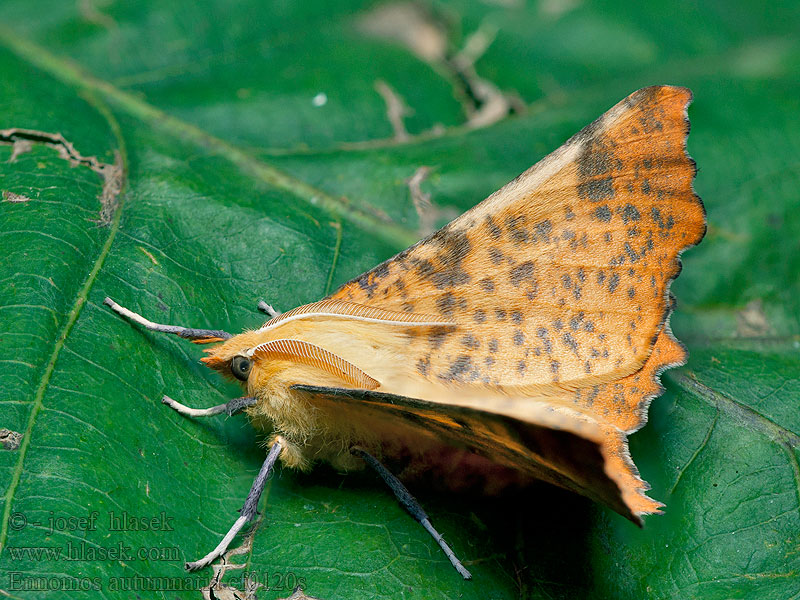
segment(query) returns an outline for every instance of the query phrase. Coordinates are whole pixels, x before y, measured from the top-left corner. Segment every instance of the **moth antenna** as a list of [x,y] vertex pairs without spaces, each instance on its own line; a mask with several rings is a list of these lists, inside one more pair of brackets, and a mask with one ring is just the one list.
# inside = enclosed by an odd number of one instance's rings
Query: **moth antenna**
[[394,475],[381,463],[374,457],[363,449],[356,446],[350,452],[360,457],[377,472],[390,488],[400,503],[431,535],[442,549],[453,566],[465,580],[470,580],[472,576],[455,555],[438,531],[433,527],[427,514],[418,502],[398,478]]
[[228,547],[235,537],[247,523],[253,519],[258,512],[257,506],[267,480],[278,457],[282,448],[281,442],[277,439],[273,444],[259,472],[254,481],[243,506],[240,510],[240,515],[215,549],[199,560],[194,562],[187,562],[185,566],[186,570],[193,571],[207,566],[227,551]]
[[315,317],[332,317],[408,327],[429,327],[434,326],[455,327],[456,323],[452,319],[433,315],[427,315],[385,310],[380,308],[336,299],[328,299],[301,306],[274,317],[260,328],[259,332],[267,330],[287,321]]
[[129,320],[139,324],[150,330],[166,333],[172,333],[184,338],[192,340],[196,343],[210,343],[227,340],[234,336],[231,334],[221,330],[201,329],[190,328],[173,325],[160,324],[152,322],[140,315],[121,306],[107,296],[103,302],[119,315]]
[[197,409],[189,407],[165,395],[162,398],[162,403],[173,409],[178,413],[184,416],[191,417],[205,417],[225,413],[229,416],[237,414],[257,402],[257,398],[253,397],[242,397],[233,399],[226,403],[203,409]]
[[248,355],[252,356],[256,354],[273,359],[286,359],[299,362],[325,371],[340,378],[354,386],[371,390],[379,387],[380,383],[355,365],[335,354],[323,348],[300,340],[286,339],[277,339],[259,345],[249,350]]
[[282,314],[282,313],[263,300],[259,300],[257,307],[260,311],[266,313],[270,318],[274,318]]

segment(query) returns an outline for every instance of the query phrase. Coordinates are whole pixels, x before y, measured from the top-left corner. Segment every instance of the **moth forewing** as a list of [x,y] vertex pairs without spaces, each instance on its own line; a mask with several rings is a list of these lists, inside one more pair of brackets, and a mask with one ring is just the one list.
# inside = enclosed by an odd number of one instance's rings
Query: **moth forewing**
[[661,391],[657,376],[666,368],[684,363],[685,353],[669,331],[668,318],[673,305],[668,286],[680,270],[679,254],[701,240],[705,230],[704,208],[691,187],[696,168],[684,149],[689,126],[685,116],[692,94],[685,88],[659,86],[636,91],[523,174],[435,234],[341,287],[331,297],[397,311],[405,307],[418,312],[444,315],[458,323],[458,329],[448,334],[414,338],[407,351],[417,363],[418,377],[444,384],[491,385],[497,389],[540,390],[549,385],[570,393],[573,403],[593,413],[607,428],[605,447],[610,475],[619,481],[620,493],[634,515],[657,511],[660,504],[643,495],[647,488],[629,457],[625,435],[644,425],[648,401]]

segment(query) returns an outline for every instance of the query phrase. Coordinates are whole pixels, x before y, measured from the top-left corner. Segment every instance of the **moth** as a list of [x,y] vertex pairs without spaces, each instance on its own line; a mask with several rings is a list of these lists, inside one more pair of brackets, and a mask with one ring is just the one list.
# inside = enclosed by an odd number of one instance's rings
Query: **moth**
[[349,282],[328,297],[272,317],[259,328],[238,334],[153,323],[107,299],[106,303],[118,313],[153,330],[174,333],[198,343],[217,343],[202,360],[207,366],[242,383],[246,395],[210,409],[191,409],[165,396],[164,402],[188,417],[245,412],[256,429],[270,434],[270,451],[232,528],[212,552],[186,568],[202,568],[223,554],[237,533],[253,518],[266,479],[278,458],[287,467],[305,469],[322,460],[342,470],[375,468],[410,512],[431,533],[462,577],[471,577],[403,484],[381,461],[403,457],[403,476],[438,470],[447,478],[481,474],[490,488],[493,481],[540,479],[587,496],[637,523],[664,506],[644,493],[650,488],[640,477],[628,451],[627,436],[644,426],[650,401],[663,391],[658,376],[666,369],[685,363],[687,352],[671,333],[668,320],[675,302],[668,288],[681,269],[679,254],[702,239],[705,231],[705,209],[692,187],[696,167],[685,151],[691,91],[682,87],[658,86],[637,90],[510,183],[432,235]]

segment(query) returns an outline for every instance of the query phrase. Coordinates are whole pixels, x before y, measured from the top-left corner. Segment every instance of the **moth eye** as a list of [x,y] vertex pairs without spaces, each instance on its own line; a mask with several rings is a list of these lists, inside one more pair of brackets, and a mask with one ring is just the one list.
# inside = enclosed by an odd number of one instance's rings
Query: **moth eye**
[[245,381],[247,380],[252,367],[252,362],[250,358],[243,356],[235,356],[231,362],[231,371],[234,376],[241,381]]

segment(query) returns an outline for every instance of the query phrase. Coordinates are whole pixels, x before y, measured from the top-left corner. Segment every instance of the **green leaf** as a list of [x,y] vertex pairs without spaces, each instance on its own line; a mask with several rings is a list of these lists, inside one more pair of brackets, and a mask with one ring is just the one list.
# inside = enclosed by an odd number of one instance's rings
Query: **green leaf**
[[[696,187],[708,209],[709,235],[684,256],[684,271],[672,287],[680,303],[671,325],[692,354],[688,366],[665,374],[666,394],[652,404],[650,423],[630,440],[633,457],[667,514],[649,517],[643,530],[591,502],[544,485],[514,499],[486,499],[415,490],[434,522],[475,576],[463,582],[432,541],[370,473],[341,475],[324,466],[304,475],[282,470],[269,482],[251,549],[234,559],[264,585],[258,598],[285,598],[297,582],[318,598],[642,598],[791,598],[800,596],[800,379],[800,214],[797,197],[800,147],[800,18],[794,2],[600,4],[433,2],[425,5],[354,3],[127,3],[6,0],[0,9],[0,131],[18,128],[62,135],[83,158],[93,156],[108,169],[69,164],[52,144],[0,144],[0,341],[0,428],[21,434],[19,448],[0,450],[0,595],[24,598],[132,598],[198,598],[212,571],[185,574],[182,564],[211,550],[231,524],[265,455],[260,438],[242,418],[185,419],[158,403],[164,393],[193,406],[218,405],[239,392],[198,364],[199,348],[125,323],[101,304],[106,295],[156,321],[237,331],[261,322],[254,305],[260,297],[285,310],[316,299],[419,238],[419,220],[405,181],[422,165],[433,169],[421,189],[431,195],[437,225],[478,202],[633,90],[656,82],[688,85],[695,93],[689,149],[700,167]],[[487,82],[517,111],[483,127],[476,120],[476,88]],[[378,81],[404,103],[407,141],[397,140]],[[122,515],[148,518],[149,530],[114,530]],[[459,49],[481,47],[471,68],[453,66]],[[116,160],[124,169],[122,193],[109,188]],[[230,570],[222,580],[241,589],[242,571]]]

